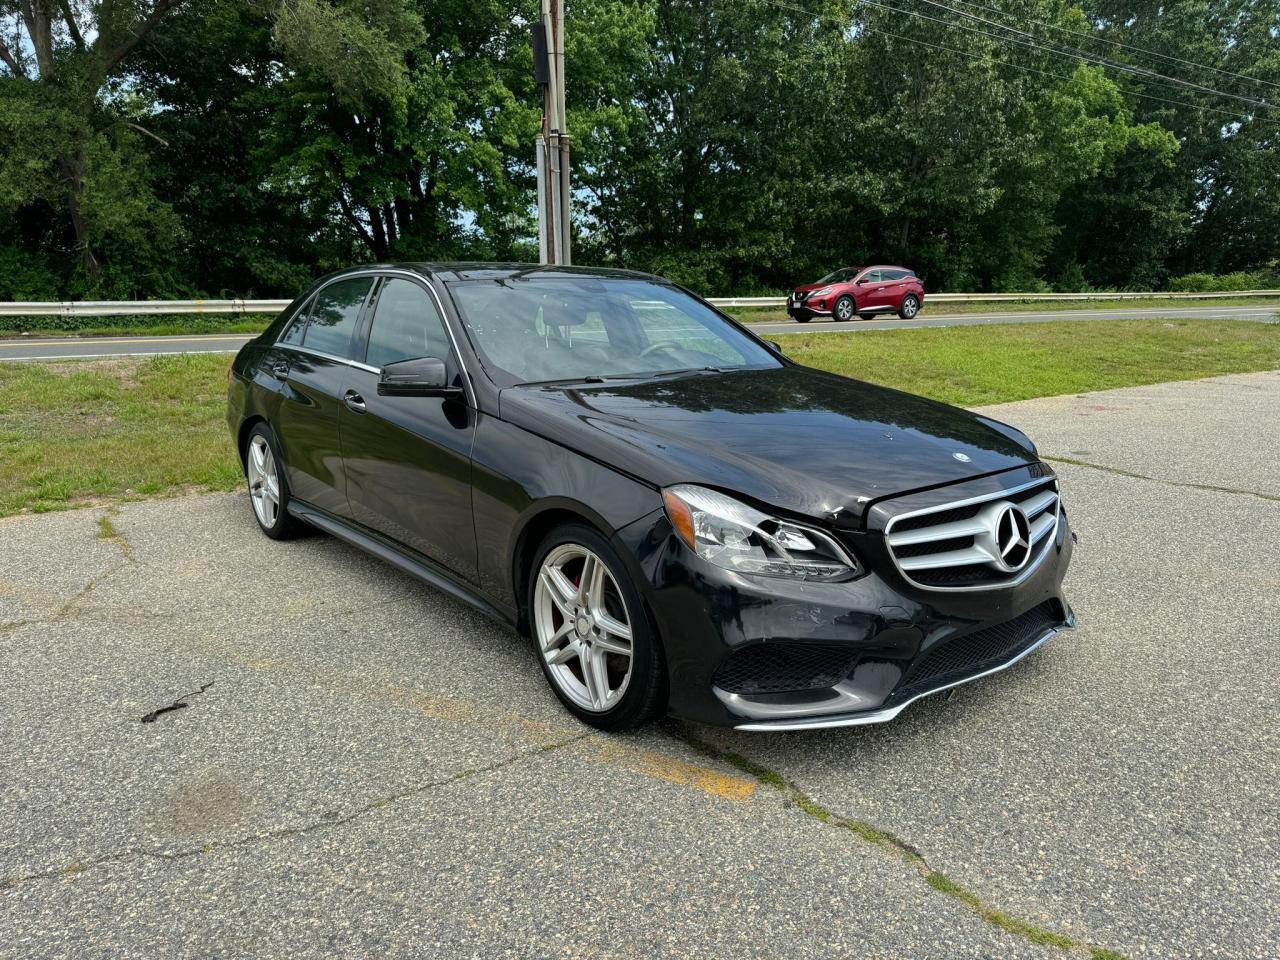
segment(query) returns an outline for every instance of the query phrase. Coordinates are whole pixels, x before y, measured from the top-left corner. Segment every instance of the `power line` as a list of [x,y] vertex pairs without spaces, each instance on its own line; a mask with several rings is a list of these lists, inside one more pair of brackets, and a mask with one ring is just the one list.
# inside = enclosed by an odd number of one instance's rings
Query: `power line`
[[[1074,56],[1079,59],[1092,61],[1103,67],[1108,67],[1130,73],[1168,83],[1175,83],[1185,87],[1191,87],[1202,92],[1242,101],[1249,105],[1266,107],[1271,105],[1266,101],[1240,95],[1240,93],[1230,93],[1179,77],[1170,77],[1163,73],[1158,73],[1154,70],[1149,70],[1145,67],[1136,67],[1132,64],[1121,63],[1090,52],[1069,46],[1064,50],[1043,46],[1037,42],[1042,38],[1020,29],[982,17],[933,0],[920,0],[920,3],[927,4],[971,20],[998,29],[1003,29],[1019,36],[1028,38],[1030,45],[1040,50],[1046,50],[1064,56]],[[951,23],[946,20],[941,20],[931,17],[925,17],[958,29],[964,29],[990,37],[994,40],[1011,40],[1011,37],[1002,37],[958,23]],[[925,14],[915,14],[909,10],[899,8],[899,12],[923,18]],[[884,6],[873,0],[856,0],[856,3],[869,3],[875,6]]]
[[[1089,32],[1078,30],[1043,21],[1029,19],[1025,22],[1044,28],[1129,50],[1172,62],[1205,70],[1221,75],[1266,85],[1280,89],[1279,83],[1223,69],[1206,64],[1177,57]],[[1013,17],[1011,13],[968,0],[954,0],[966,6],[976,8],[1005,17]]]
[[[1067,81],[1074,82],[1074,77],[1019,64],[983,53],[979,53],[900,35],[880,28],[860,24],[860,28],[866,32],[875,33],[905,42],[959,55],[980,61],[995,63],[1013,69]],[[1135,91],[1126,91],[1127,95],[1227,117],[1239,123],[1243,119],[1236,113],[1179,100],[1160,97]],[[779,0],[760,0],[774,7],[802,14],[816,20],[829,20],[835,23],[835,18],[829,14],[814,11]],[[1244,119],[1280,126],[1280,121],[1263,117],[1251,116]]]
[[873,0],[853,0],[859,5],[868,5],[943,25],[949,28],[976,34],[994,40],[1012,43],[1060,56],[1088,62],[1098,66],[1107,67],[1160,82],[1190,87],[1207,93],[1244,102],[1255,107],[1267,108],[1271,105],[1265,101],[1222,91],[1179,78],[1166,76],[1143,68],[1117,62],[1072,48],[1071,52],[1038,43],[1033,35],[976,16],[932,0],[922,0],[931,5],[998,28],[1030,38],[1026,40],[991,33],[987,31],[908,9]]

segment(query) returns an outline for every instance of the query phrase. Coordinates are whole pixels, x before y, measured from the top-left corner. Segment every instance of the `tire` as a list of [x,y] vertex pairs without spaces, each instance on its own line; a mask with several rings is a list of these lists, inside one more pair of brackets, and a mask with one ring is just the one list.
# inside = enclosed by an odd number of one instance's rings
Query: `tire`
[[607,540],[589,526],[572,524],[555,529],[536,550],[528,586],[529,624],[537,657],[548,683],[562,704],[583,722],[600,729],[614,731],[634,728],[665,715],[667,703],[666,667],[660,641],[648,621],[641,598],[620,558]]
[[870,312],[862,312],[858,314],[858,318],[865,321],[874,319],[877,314]]
[[810,315],[798,315],[793,318],[799,323],[809,323],[812,318]]
[[832,315],[833,321],[840,322],[845,322],[852,319],[856,311],[856,306],[853,298],[849,294],[844,294],[838,298],[833,306]]
[[291,539],[306,531],[306,525],[288,512],[289,494],[287,481],[274,432],[267,423],[261,422],[254,426],[246,440],[245,451],[245,470],[252,512],[262,532],[272,539],[281,540]]
[[903,300],[898,312],[899,317],[907,320],[912,319],[917,316],[920,310],[920,303],[918,298],[913,294],[908,294]]

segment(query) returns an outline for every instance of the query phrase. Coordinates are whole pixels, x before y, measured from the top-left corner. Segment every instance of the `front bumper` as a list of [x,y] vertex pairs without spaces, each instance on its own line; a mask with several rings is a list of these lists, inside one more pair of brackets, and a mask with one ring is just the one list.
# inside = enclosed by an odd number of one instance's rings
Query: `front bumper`
[[624,540],[639,563],[649,606],[664,643],[669,678],[671,714],[695,721],[750,730],[801,729],[881,723],[894,718],[915,700],[1010,667],[1075,622],[1061,585],[1072,551],[1072,536],[1064,513],[1053,538],[1030,574],[1013,585],[963,591],[936,591],[908,582],[887,556],[883,535],[871,528],[839,534],[869,572],[845,583],[811,583],[740,575],[701,561],[674,536],[661,513],[638,523]]
[[787,306],[788,315],[794,318],[811,318],[817,316],[823,316],[828,317],[832,316],[832,310],[813,307],[805,303],[797,303],[789,299]]

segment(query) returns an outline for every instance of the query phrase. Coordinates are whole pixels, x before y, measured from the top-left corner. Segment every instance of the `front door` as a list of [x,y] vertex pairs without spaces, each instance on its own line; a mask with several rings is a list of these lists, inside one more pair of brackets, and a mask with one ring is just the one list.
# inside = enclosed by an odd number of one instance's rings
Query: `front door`
[[372,318],[363,363],[348,370],[339,418],[348,505],[354,520],[472,580],[476,574],[476,550],[471,508],[471,448],[477,415],[465,399],[379,395],[377,389],[382,366],[395,361],[433,356],[444,361],[452,376],[459,377],[461,372],[433,296],[417,281],[399,277],[385,278],[375,296]]
[[339,516],[348,515],[338,434],[342,394],[360,315],[375,278],[369,276],[342,279],[324,286],[315,297],[309,316],[296,334],[292,326],[271,359],[273,372],[282,381],[281,400],[273,425],[282,450],[291,495]]

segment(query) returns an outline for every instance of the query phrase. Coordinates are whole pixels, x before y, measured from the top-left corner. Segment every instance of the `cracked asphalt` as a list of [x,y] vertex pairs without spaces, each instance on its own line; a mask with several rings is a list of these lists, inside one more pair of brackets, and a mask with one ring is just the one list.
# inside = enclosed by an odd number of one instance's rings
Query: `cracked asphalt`
[[[1068,585],[1082,626],[1007,672],[918,703],[887,727],[780,735],[744,734],[669,722],[631,736],[605,736],[577,725],[556,705],[526,644],[474,611],[323,535],[282,545],[259,535],[241,495],[200,496],[0,520],[0,956],[883,957],[1275,957],[1280,950],[1280,819],[1274,798],[1280,767],[1280,428],[1280,371],[1024,402],[987,410],[1025,428],[1059,469],[1080,544]],[[211,682],[212,686],[144,725],[140,718]]]

